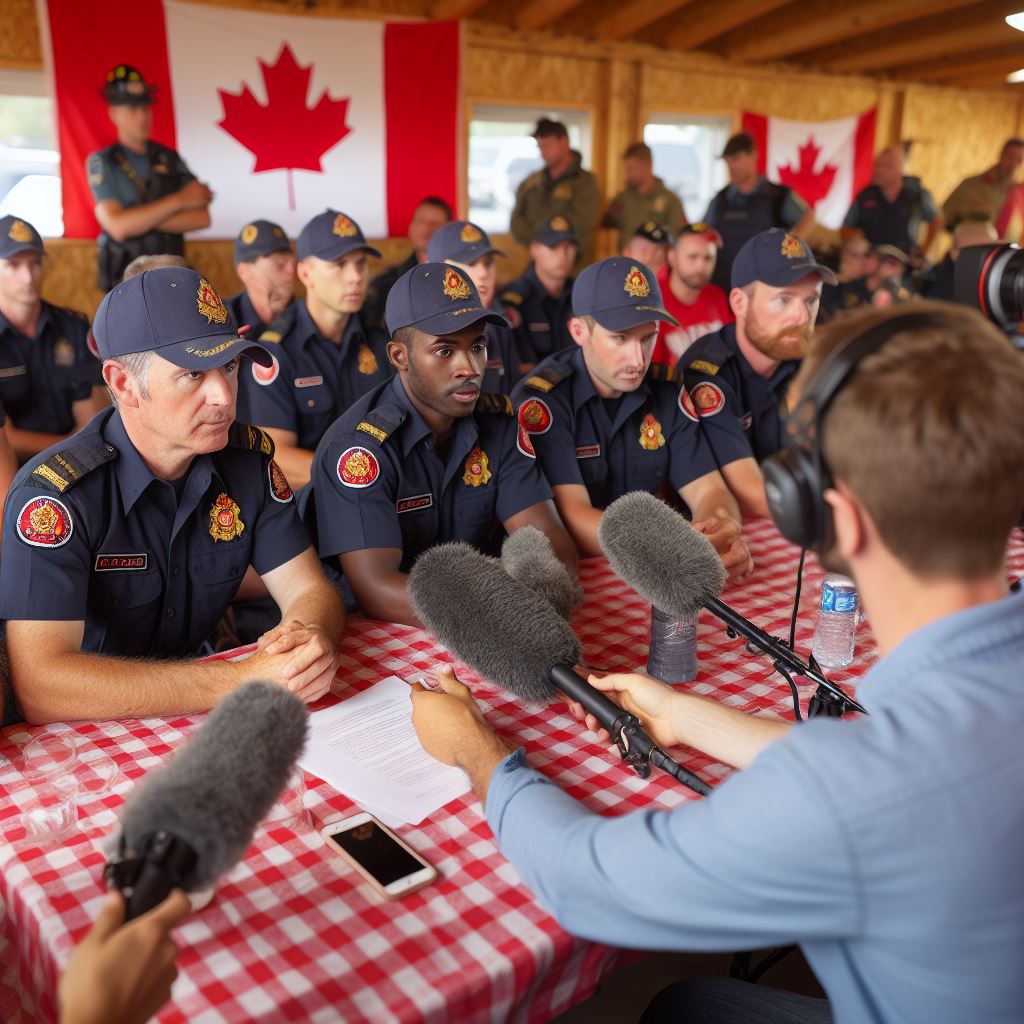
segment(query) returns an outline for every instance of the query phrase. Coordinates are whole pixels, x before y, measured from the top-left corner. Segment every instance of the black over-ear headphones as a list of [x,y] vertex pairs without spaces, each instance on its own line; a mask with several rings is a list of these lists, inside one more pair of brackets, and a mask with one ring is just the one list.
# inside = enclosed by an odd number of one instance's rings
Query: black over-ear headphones
[[832,510],[822,496],[833,484],[821,450],[820,437],[821,424],[829,406],[863,359],[878,350],[894,335],[908,330],[941,327],[943,323],[933,314],[908,312],[885,320],[852,339],[828,359],[808,384],[806,391],[787,419],[787,439],[782,450],[765,461],[762,466],[768,503],[773,520],[784,537],[799,546],[821,552],[829,549],[834,542]]

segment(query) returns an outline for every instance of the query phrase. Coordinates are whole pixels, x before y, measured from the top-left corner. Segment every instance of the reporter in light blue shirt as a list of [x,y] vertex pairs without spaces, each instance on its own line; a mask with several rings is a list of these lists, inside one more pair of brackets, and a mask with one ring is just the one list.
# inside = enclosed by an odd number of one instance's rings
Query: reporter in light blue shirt
[[[491,733],[468,691],[450,673],[441,677],[440,692],[414,692],[414,723],[428,752],[468,771],[503,852],[564,927],[587,939],[646,949],[732,950],[798,941],[828,996],[827,1003],[726,979],[672,986],[653,1001],[644,1021],[753,1021],[920,1022],[924,1024],[1003,1024],[1024,1019],[1024,872],[1020,869],[1024,839],[1024,595],[1007,595],[1004,562],[1007,539],[1024,506],[1024,434],[1018,428],[1024,364],[994,328],[968,309],[921,303],[914,311],[941,311],[942,329],[905,329],[863,361],[827,410],[821,444],[836,487],[824,491],[834,519],[836,544],[824,561],[853,573],[883,659],[863,678],[856,694],[871,715],[853,720],[816,720],[795,726],[745,714],[635,675],[591,680],[642,719],[662,746],[693,745],[740,769],[708,796],[671,811],[647,810],[607,819],[590,812],[526,765],[525,756]],[[830,351],[894,312],[869,311],[821,331],[795,384],[797,392]]]

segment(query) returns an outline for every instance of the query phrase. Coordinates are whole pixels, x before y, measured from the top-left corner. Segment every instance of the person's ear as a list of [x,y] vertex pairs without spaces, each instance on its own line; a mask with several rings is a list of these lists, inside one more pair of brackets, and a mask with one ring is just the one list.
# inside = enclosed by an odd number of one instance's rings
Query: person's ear
[[104,360],[101,374],[118,407],[138,408],[141,401],[136,380],[123,363],[114,359]]
[[590,339],[591,335],[590,329],[585,321],[579,317],[572,317],[568,322],[569,332],[575,343],[581,346]]
[[386,351],[389,359],[393,366],[400,371],[408,371],[408,352],[406,344],[400,341],[393,340],[388,343]]
[[729,303],[732,310],[738,320],[744,320],[748,314],[750,299],[747,293],[741,288],[733,287],[729,293]]
[[312,275],[311,271],[312,269],[308,260],[302,260],[297,262],[296,271],[298,279],[308,291],[310,288],[310,283]]
[[827,489],[822,496],[832,511],[835,541],[834,550],[847,563],[853,558],[862,553],[868,540],[868,530],[865,511],[846,486],[839,482],[836,487]]

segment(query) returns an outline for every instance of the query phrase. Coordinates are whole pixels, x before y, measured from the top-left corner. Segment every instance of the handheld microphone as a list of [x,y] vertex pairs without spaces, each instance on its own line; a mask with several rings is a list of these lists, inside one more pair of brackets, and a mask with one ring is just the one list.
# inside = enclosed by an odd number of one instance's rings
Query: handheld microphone
[[677,618],[692,615],[704,607],[725,623],[731,633],[741,636],[771,658],[776,668],[806,677],[828,692],[842,710],[853,710],[866,714],[866,710],[836,685],[806,663],[782,640],[767,633],[720,600],[718,596],[726,581],[727,574],[711,542],[682,516],[657,498],[645,492],[631,492],[613,501],[602,514],[598,530],[599,543],[614,571],[643,598],[662,611]]
[[530,525],[517,529],[504,540],[501,552],[501,563],[506,572],[513,578],[546,598],[563,618],[568,618],[581,601],[582,589],[573,582],[566,567],[556,555],[550,540],[544,533],[535,527]]
[[453,542],[432,547],[419,556],[409,575],[407,590],[415,614],[455,657],[524,702],[546,703],[554,698],[556,690],[581,705],[611,734],[623,757],[641,777],[647,777],[652,763],[704,796],[711,787],[667,756],[643,730],[638,719],[625,711],[574,671],[582,651],[572,628],[547,599],[508,575],[497,560],[483,555],[466,542]]
[[121,814],[117,855],[109,861],[103,874],[109,888],[122,889],[126,904],[126,920],[134,919],[160,903],[175,887],[194,892],[210,886],[243,857],[257,827],[284,788],[305,743],[308,716],[303,702],[289,691],[268,683],[250,682],[224,698],[167,765],[154,770],[126,802]]

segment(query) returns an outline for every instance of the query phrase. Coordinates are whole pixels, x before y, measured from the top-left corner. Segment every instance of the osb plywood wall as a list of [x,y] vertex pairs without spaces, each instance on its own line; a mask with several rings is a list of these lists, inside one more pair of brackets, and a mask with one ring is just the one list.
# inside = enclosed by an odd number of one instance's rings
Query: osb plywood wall
[[[604,44],[538,33],[515,33],[480,21],[465,25],[464,83],[467,121],[474,103],[502,103],[585,109],[592,115],[593,167],[607,195],[621,187],[620,154],[628,143],[641,136],[646,117],[655,112],[736,117],[742,109],[809,120],[846,116],[877,105],[879,115],[876,146],[907,138],[914,140],[910,170],[920,176],[941,202],[960,178],[990,166],[1004,137],[1022,133],[1021,103],[1007,90],[964,90],[805,73],[787,67],[737,68],[702,54],[670,54],[650,47]],[[94,285],[94,249],[90,243],[54,242],[46,288],[48,299],[92,313],[101,297]],[[40,67],[41,61],[34,0],[0,0],[0,67]],[[232,266],[231,242],[205,241],[188,244],[188,259],[227,295],[240,288]],[[401,16],[413,11],[409,0],[376,0],[365,5],[375,10],[354,10],[341,0],[318,0],[317,13],[336,13],[346,16]],[[526,253],[508,237],[495,238],[509,253],[502,276],[513,277],[525,262]],[[375,241],[389,263],[405,257],[408,246],[400,239]],[[230,6],[275,8],[262,0],[209,0]],[[614,237],[606,231],[601,240],[602,255],[609,252]],[[303,12],[297,4],[288,13]]]

